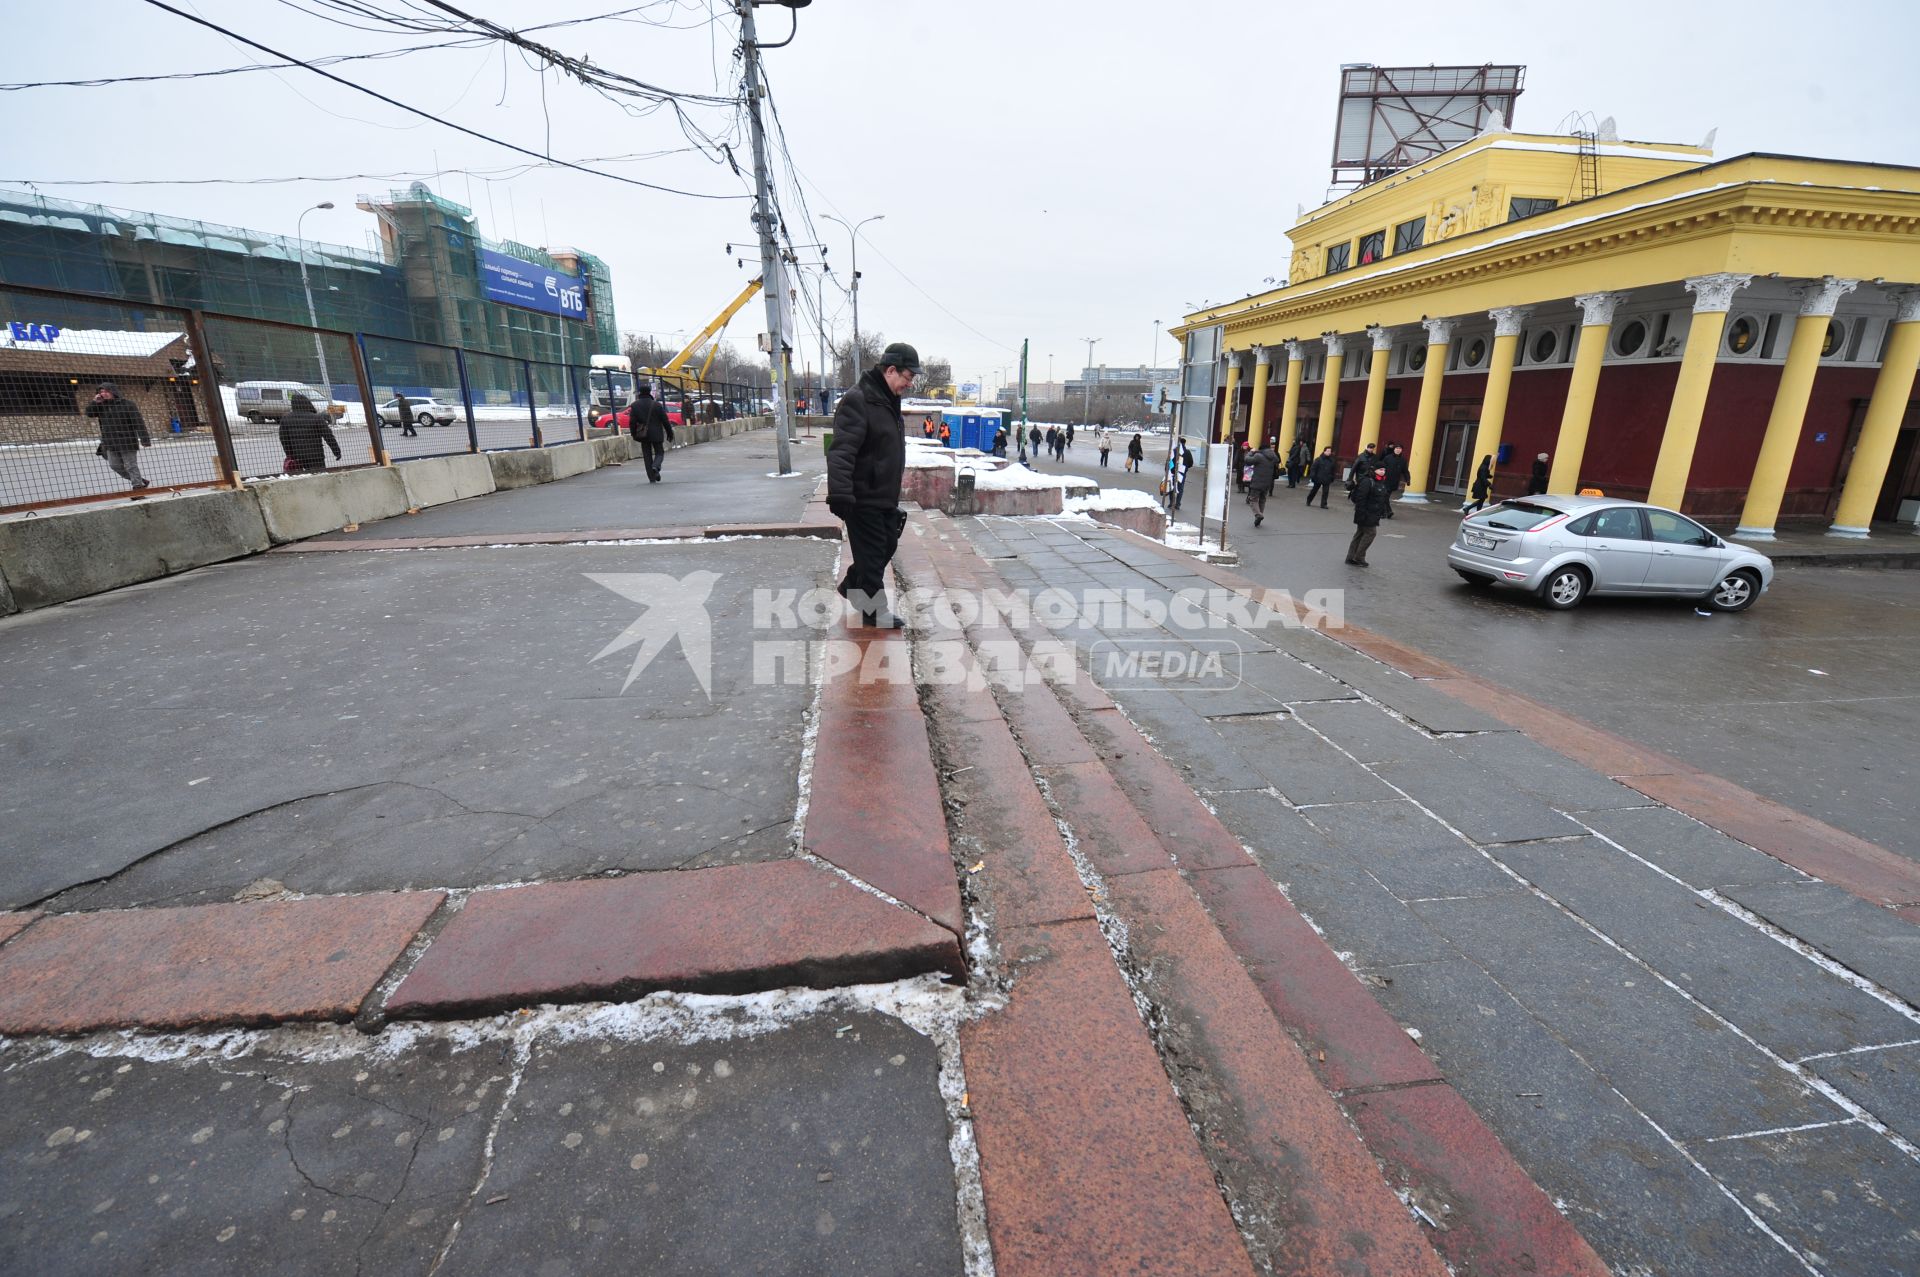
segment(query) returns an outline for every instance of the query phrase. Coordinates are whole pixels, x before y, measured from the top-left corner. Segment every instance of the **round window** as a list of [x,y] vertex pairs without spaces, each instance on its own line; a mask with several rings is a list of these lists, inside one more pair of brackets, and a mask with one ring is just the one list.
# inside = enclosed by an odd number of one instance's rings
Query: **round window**
[[1619,330],[1614,341],[1614,354],[1624,357],[1635,355],[1639,352],[1645,343],[1648,331],[1643,321],[1632,320]]
[[1557,347],[1557,334],[1551,330],[1543,330],[1535,338],[1532,344],[1531,360],[1535,363],[1546,363],[1553,357]]
[[1426,346],[1417,344],[1408,349],[1406,360],[1406,365],[1409,370],[1417,371],[1423,368],[1427,358]]
[[1844,347],[1847,334],[1846,326],[1837,320],[1830,320],[1824,338],[1821,351],[1822,357],[1831,357]]
[[1487,347],[1483,338],[1475,338],[1469,344],[1465,352],[1464,362],[1469,367],[1477,367],[1481,364],[1485,357]]
[[1733,321],[1727,330],[1726,347],[1733,354],[1745,354],[1751,351],[1757,342],[1760,332],[1759,324],[1753,317],[1743,315]]

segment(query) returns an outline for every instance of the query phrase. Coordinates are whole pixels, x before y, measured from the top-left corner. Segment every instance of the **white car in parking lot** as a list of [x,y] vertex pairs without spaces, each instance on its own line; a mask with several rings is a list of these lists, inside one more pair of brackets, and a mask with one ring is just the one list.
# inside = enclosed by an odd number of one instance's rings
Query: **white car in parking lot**
[[1463,519],[1447,554],[1449,565],[1470,584],[1503,586],[1534,593],[1551,608],[1572,609],[1590,595],[1682,596],[1730,613],[1744,610],[1769,588],[1775,570],[1768,556],[1726,541],[1686,516],[1661,507],[1610,498],[1540,495],[1511,499]]

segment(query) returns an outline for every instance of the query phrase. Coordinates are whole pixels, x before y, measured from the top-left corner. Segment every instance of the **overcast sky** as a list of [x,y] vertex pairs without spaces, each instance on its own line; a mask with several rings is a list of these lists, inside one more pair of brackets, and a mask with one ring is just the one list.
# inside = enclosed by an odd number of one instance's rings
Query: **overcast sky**
[[[1782,0],[1576,8],[1388,0],[1354,8],[1264,0],[814,0],[790,45],[764,55],[802,189],[844,284],[847,234],[821,216],[886,216],[863,231],[861,325],[952,359],[959,380],[1012,378],[1022,338],[1032,338],[1032,379],[1077,373],[1095,336],[1094,363],[1143,364],[1155,355],[1155,327],[1284,275],[1295,207],[1324,201],[1340,62],[1398,65],[1510,62],[1527,66],[1515,127],[1553,132],[1573,110],[1616,117],[1622,138],[1696,143],[1716,127],[1719,158],[1764,150],[1920,166],[1920,83],[1907,64],[1920,44],[1920,9],[1908,0],[1859,0],[1832,8]],[[291,233],[301,209],[330,198],[337,209],[307,217],[308,237],[366,247],[374,219],[352,208],[355,195],[408,183],[343,175],[503,169],[525,160],[296,69],[184,81],[12,92],[1,181],[37,181],[44,194]],[[750,276],[723,247],[751,238],[748,202],[689,199],[543,167],[492,181],[453,173],[429,184],[477,211],[484,234],[539,245],[578,245],[610,263],[621,327],[672,336],[698,329]],[[565,159],[656,153],[690,145],[667,110],[637,119],[570,79],[541,74],[495,45],[340,64],[336,74],[482,132]],[[255,62],[261,55],[140,0],[11,1],[0,79],[10,82],[203,70]],[[693,94],[730,93],[736,23],[724,2],[662,0],[631,16],[543,31],[534,38],[650,83]],[[448,36],[342,27],[326,0],[169,0],[262,43],[306,59],[436,42]],[[686,153],[603,165],[623,175],[690,191],[740,195],[743,180],[705,155]],[[459,7],[515,28],[628,8],[636,0],[464,0]],[[338,178],[277,185],[65,185],[67,179]],[[734,128],[728,108],[689,105],[690,118],[715,137]],[[808,240],[784,165],[778,165],[792,238]],[[843,336],[850,322],[844,294],[829,285],[825,312]],[[786,36],[788,10],[760,8],[763,40]],[[765,324],[757,305],[728,334],[746,344]],[[403,13],[406,0],[360,0]]]

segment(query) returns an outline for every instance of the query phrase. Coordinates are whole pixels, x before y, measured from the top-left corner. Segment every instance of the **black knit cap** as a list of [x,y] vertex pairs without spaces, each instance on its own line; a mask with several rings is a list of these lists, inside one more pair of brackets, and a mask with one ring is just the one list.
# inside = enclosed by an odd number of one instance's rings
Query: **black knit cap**
[[906,343],[895,342],[888,345],[878,361],[878,365],[883,368],[890,366],[909,372],[917,374],[921,371],[920,361],[916,348]]

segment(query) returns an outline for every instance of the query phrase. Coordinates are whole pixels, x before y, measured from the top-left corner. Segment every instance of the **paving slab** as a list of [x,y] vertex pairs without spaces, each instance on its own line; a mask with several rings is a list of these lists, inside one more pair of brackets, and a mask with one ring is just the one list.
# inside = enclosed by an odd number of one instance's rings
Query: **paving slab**
[[436,891],[59,915],[43,918],[0,952],[0,1035],[74,1034],[109,1028],[179,1029],[351,1018],[446,897]]
[[1331,863],[1300,863],[1275,879],[1291,900],[1324,932],[1328,943],[1362,969],[1441,960],[1457,956],[1451,943],[1394,894],[1361,863],[1345,859]]
[[1812,1054],[1899,1041],[1920,1035],[1920,1025],[1746,923],[1595,838],[1520,847],[1495,847],[1491,852],[1524,877],[1763,1044],[1790,1060]]
[[1805,1066],[1833,1085],[1885,1125],[1909,1141],[1920,1143],[1920,1042],[1908,1045],[1805,1061]]
[[1250,850],[1253,860],[1276,876],[1283,876],[1297,864],[1352,864],[1303,813],[1293,809],[1267,790],[1225,791],[1207,796],[1207,801],[1225,827]]
[[1105,939],[1092,921],[1006,932],[1001,939],[1016,980],[1005,1009],[962,1025],[961,1042],[975,1122],[995,1270],[1004,1277],[1071,1277],[1122,1272],[1253,1274],[1253,1265],[1114,964]]
[[1212,729],[1271,785],[1297,806],[1354,802],[1395,797],[1394,792],[1367,769],[1332,746],[1291,714],[1213,722]]
[[[1355,695],[1350,687],[1310,667],[1296,657],[1282,651],[1251,650],[1246,653],[1243,663],[1243,675],[1247,683],[1282,703],[1349,699]],[[1234,630],[1234,636],[1238,642],[1242,632]]]
[[1549,904],[1527,892],[1426,902],[1410,906],[1426,924],[1496,977],[1519,1002],[1594,1066],[1602,1078],[1679,1140],[1686,1141],[1830,1120],[1845,1114],[1749,1044]]
[[929,1041],[894,1020],[857,1014],[805,1022],[765,1036],[690,1043],[545,1039],[535,1045],[494,1140],[493,1156],[468,1205],[440,1274],[652,1272],[694,1275],[963,1273],[946,1115],[938,1090],[938,1059]]
[[950,931],[861,889],[817,865],[787,860],[768,864],[518,887],[475,894],[424,952],[386,1004],[393,1016],[437,1018],[540,1003],[631,998],[659,989],[733,994],[793,985],[821,987],[896,979],[935,970],[963,972],[957,940]]
[[1344,851],[1351,863],[1363,866],[1400,900],[1496,893],[1515,890],[1518,885],[1480,852],[1447,829],[1410,800],[1399,799],[1382,802],[1360,802],[1309,808],[1302,813],[1330,843]]
[[1817,882],[1778,883],[1730,886],[1723,893],[1782,929],[1807,942],[1914,1005],[1920,1005],[1920,926],[1829,884]]
[[0,1076],[0,1271],[51,1276],[137,1273],[286,1274],[374,1272],[426,1277],[485,1162],[488,1131],[511,1072],[512,1043],[502,1039],[455,1051],[442,1041],[387,1057],[371,1053],[330,1061],[254,1053],[235,1059],[210,1054],[164,1061],[78,1051],[12,1063]]
[[1459,760],[1442,750],[1421,759],[1386,762],[1373,768],[1376,773],[1480,845],[1526,842],[1539,839],[1577,836],[1583,832],[1579,825],[1492,769]]
[[[1555,1198],[1616,1273],[1686,1274],[1716,1272],[1804,1277],[1804,1269],[1761,1231],[1581,1057],[1471,961],[1458,959],[1385,971],[1377,995],[1397,1019],[1421,1031],[1421,1043],[1474,1111],[1486,1121],[1539,1185]],[[1354,1108],[1357,1121],[1368,1124],[1367,1111]]]
[[1332,702],[1323,704],[1304,704],[1292,708],[1293,715],[1361,763],[1372,764],[1405,759],[1417,759],[1438,756],[1442,751],[1434,739],[1376,706],[1365,702]]
[[1692,1150],[1711,1172],[1792,1245],[1801,1250],[1817,1270],[1838,1277],[1912,1273],[1920,1262],[1920,1239],[1915,1236],[1914,1220],[1920,1219],[1920,1164],[1882,1137],[1857,1123],[1700,1145]]
[[1463,761],[1496,773],[1503,781],[1528,791],[1559,811],[1597,811],[1621,808],[1647,808],[1646,796],[1564,756],[1517,731],[1482,732],[1444,742],[1447,751]]
[[1153,747],[1196,789],[1203,792],[1264,788],[1268,782],[1204,718],[1164,695],[1145,694],[1108,685],[1107,689],[1152,740]]
[[1647,807],[1636,809],[1579,813],[1578,821],[1692,886],[1705,889],[1788,881],[1805,882],[1804,876],[1791,867],[1684,814],[1665,807]]
[[708,696],[676,637],[626,686],[639,645],[592,661],[650,609],[592,578],[671,577],[700,592],[717,635],[751,626],[753,590],[771,584],[807,589],[829,577],[835,549],[819,541],[779,541],[262,557],[0,622],[0,674],[15,709],[0,735],[18,782],[0,802],[0,904],[22,904],[68,889],[60,908],[226,899],[262,877],[311,893],[484,884],[678,866],[702,856],[756,861],[784,855],[812,687],[756,682],[751,644],[714,642]]

